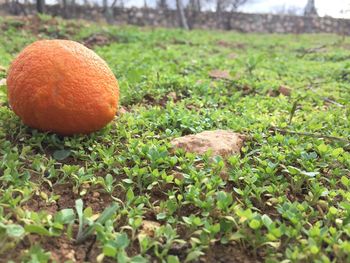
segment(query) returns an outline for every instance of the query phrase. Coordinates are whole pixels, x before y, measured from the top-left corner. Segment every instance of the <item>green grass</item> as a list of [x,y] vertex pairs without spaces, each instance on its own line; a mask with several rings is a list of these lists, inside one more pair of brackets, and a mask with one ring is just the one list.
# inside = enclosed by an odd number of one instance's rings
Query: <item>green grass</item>
[[[332,35],[261,35],[211,31],[120,27],[56,20],[42,16],[31,21],[2,18],[0,22],[0,79],[6,77],[5,71],[16,54],[26,45],[39,38],[67,38],[82,42],[93,36],[101,36],[109,41],[106,45],[92,47],[109,65],[119,80],[122,106],[128,110],[101,131],[85,136],[63,137],[34,130],[24,126],[8,106],[5,86],[1,87],[0,102],[0,254],[4,260],[31,262],[66,261],[170,262],[215,261],[222,260],[281,262],[350,262],[350,120],[350,39]],[[170,141],[175,137],[215,129],[229,129],[249,136],[241,153],[225,160],[171,150]],[[208,72],[216,69],[230,71],[232,80],[210,79]],[[144,220],[157,222],[161,225],[152,233],[146,233],[142,226]],[[290,97],[278,93],[278,89],[283,84],[293,89]],[[177,100],[169,99],[170,92],[176,92]],[[226,168],[227,178],[220,176]]]

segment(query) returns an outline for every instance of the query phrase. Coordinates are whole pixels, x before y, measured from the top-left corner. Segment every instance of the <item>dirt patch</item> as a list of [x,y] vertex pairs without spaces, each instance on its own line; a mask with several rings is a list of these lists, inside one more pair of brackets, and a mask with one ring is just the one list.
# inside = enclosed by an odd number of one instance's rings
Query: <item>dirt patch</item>
[[187,96],[187,94],[177,94],[177,93],[173,91],[171,92],[170,92],[164,96],[158,99],[149,94],[144,95],[144,96],[141,103],[144,104],[154,106],[159,106],[164,107],[170,101],[176,102],[180,101],[183,98]]
[[36,193],[23,205],[23,209],[33,211],[45,211],[50,214],[54,214],[58,211],[59,207],[57,203],[53,202],[49,202],[46,198],[52,194],[47,190],[42,189],[40,192]]
[[92,48],[95,46],[102,46],[107,45],[115,41],[110,35],[102,33],[97,33],[92,35],[91,35],[83,40],[83,44],[88,47],[91,48]]
[[3,23],[1,30],[7,30],[11,28],[15,28],[17,30],[22,30],[30,32],[34,35],[38,35],[43,34],[52,38],[67,39],[71,38],[81,27],[80,23],[74,22],[64,22],[66,24],[62,28],[62,21],[54,17],[51,18],[44,21],[38,16],[33,15],[35,16],[17,17],[13,19],[10,19]]
[[200,262],[210,262],[235,263],[256,263],[260,262],[259,260],[255,259],[251,256],[248,255],[241,249],[236,245],[229,244],[225,245],[221,244],[213,244],[208,250],[205,256],[204,256],[200,258]]
[[[80,190],[75,190],[71,183],[55,185],[52,189],[42,187],[38,194],[34,194],[32,198],[23,205],[23,209],[34,211],[46,211],[51,214],[54,214],[60,210],[67,208],[75,208],[75,200],[82,198],[84,203],[84,208],[91,207],[94,213],[100,213],[113,201],[111,196],[108,194],[103,192],[103,190],[89,185],[84,185]],[[70,240],[67,236],[63,235],[59,237],[43,237],[36,235],[29,235],[13,250],[21,252],[17,253],[13,252],[12,254],[20,254],[35,244],[39,244],[45,250],[51,252],[51,260],[58,262],[63,262],[70,260],[73,262],[96,262],[96,257],[101,253],[101,249],[95,241],[96,237],[92,236],[82,244],[75,244],[74,240]],[[45,199],[52,195],[60,195],[59,199],[55,202],[49,202]],[[79,194],[83,190],[87,190],[86,194],[81,197]],[[75,237],[77,230],[77,226],[75,226],[73,230]]]
[[84,202],[87,207],[91,207],[94,212],[101,212],[109,205],[113,202],[113,200],[111,196],[109,194],[101,192],[95,191],[91,192],[89,192],[89,194],[84,196],[83,199]]
[[88,249],[92,242],[95,242],[93,238],[80,245],[76,245],[73,240],[69,240],[65,235],[60,237],[51,237],[43,240],[42,245],[45,250],[50,251],[51,255],[51,260],[58,262],[64,262],[68,260],[75,262],[83,262],[88,258],[88,254],[92,253]]
[[184,206],[183,204],[179,210],[177,210],[179,218],[180,217],[193,215],[197,215],[200,214],[200,208],[199,208],[193,204],[185,204]]
[[[63,184],[54,185],[51,190],[48,185],[46,189],[44,184],[31,198],[31,199],[24,203],[23,208],[27,210],[36,211],[46,211],[50,214],[54,214],[60,210],[67,208],[75,208],[75,201],[80,198],[84,201],[84,207],[91,207],[94,213],[99,213],[103,211],[113,200],[111,195],[96,187],[92,187],[89,185],[85,185],[80,189],[74,189],[73,185],[69,183]],[[53,201],[49,202],[48,200],[49,196],[59,195],[59,199],[55,202]],[[85,189],[86,193],[81,197],[78,193]]]
[[219,46],[227,48],[236,49],[246,49],[246,44],[237,42],[230,42],[222,40],[220,40],[216,42],[216,45]]
[[198,46],[201,44],[198,44],[188,41],[174,38],[170,43],[176,45],[183,45],[194,46]]
[[292,89],[290,87],[283,85],[282,85],[276,90],[274,90],[270,89],[267,94],[268,94],[268,96],[272,97],[276,97],[280,95],[289,96],[291,96],[292,92]]
[[6,262],[11,260],[13,262],[21,262],[26,253],[29,249],[35,245],[38,245],[46,251],[50,251],[50,258],[52,262],[64,262],[68,261],[75,262],[96,262],[96,257],[102,252],[98,245],[95,241],[95,237],[89,238],[85,243],[78,245],[74,243],[74,240],[70,240],[67,236],[63,235],[59,237],[45,237],[34,234],[31,234],[26,236],[18,243],[16,247],[11,250],[7,251],[7,253],[0,262]]
[[59,209],[68,208],[74,208],[75,204],[75,200],[81,198],[84,203],[84,207],[91,207],[94,213],[99,213],[103,211],[113,200],[110,194],[106,193],[101,189],[97,189],[96,187],[90,187],[90,185],[83,185],[79,191],[86,190],[86,194],[80,196],[76,190],[75,192],[73,185],[69,184],[56,185],[53,190],[53,194],[60,195],[60,197],[57,202]]
[[247,96],[252,94],[256,94],[256,90],[253,88],[247,85],[244,85],[242,88],[241,86],[239,90],[242,92],[243,96]]

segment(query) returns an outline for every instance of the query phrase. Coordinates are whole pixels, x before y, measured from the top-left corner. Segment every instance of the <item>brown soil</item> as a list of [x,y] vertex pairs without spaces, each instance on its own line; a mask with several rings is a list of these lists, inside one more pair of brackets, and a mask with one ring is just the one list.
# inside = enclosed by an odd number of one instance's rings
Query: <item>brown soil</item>
[[116,40],[112,38],[112,37],[106,34],[102,33],[96,33],[84,39],[83,42],[84,45],[90,48],[92,48],[95,46],[102,46],[107,45]]
[[178,93],[174,92],[169,92],[168,94],[164,96],[159,99],[154,98],[152,95],[148,94],[147,94],[143,97],[142,104],[154,106],[159,106],[164,107],[170,101],[177,102],[181,100],[182,98],[183,97],[176,94]]
[[229,42],[222,40],[220,40],[216,42],[217,46],[226,47],[224,48],[238,49],[242,49],[242,50],[246,49],[246,44],[237,42]]
[[[81,198],[84,203],[84,207],[91,207],[94,213],[98,213],[103,211],[112,201],[112,198],[110,194],[106,193],[103,189],[99,189],[95,187],[91,187],[88,185],[84,185],[80,191],[84,188],[87,190],[86,194],[82,196],[79,195],[79,191],[75,190],[72,184],[67,183],[65,184],[60,184],[56,185],[50,190],[48,185],[44,184],[42,185],[41,189],[34,194],[31,199],[24,203],[23,208],[27,210],[36,211],[46,211],[51,214],[53,214],[60,210],[67,208],[75,208],[75,200]],[[56,202],[49,202],[45,199],[45,195],[48,197],[55,195],[59,195],[60,196]]]
[[18,30],[23,30],[31,33],[37,35],[44,34],[53,38],[68,39],[72,37],[75,33],[81,26],[78,22],[66,22],[65,31],[62,31],[60,25],[61,22],[56,18],[52,18],[46,21],[42,21],[39,16],[35,16],[16,17],[15,20],[9,19],[2,24],[1,29],[6,30],[12,26]]
[[[74,208],[76,199],[82,198],[84,203],[84,207],[91,207],[94,213],[101,213],[112,201],[112,197],[101,189],[87,185],[81,187],[86,189],[86,194],[82,197],[79,196],[78,191],[74,191],[73,184],[60,184],[56,185],[50,190],[48,186],[44,188],[46,184],[42,184],[42,189],[23,205],[24,209],[38,212],[39,211],[46,211],[51,214],[53,214],[62,209],[67,208]],[[58,262],[63,262],[69,260],[76,262],[96,262],[96,257],[101,253],[101,249],[95,241],[94,235],[82,244],[76,244],[65,235],[58,237],[42,237],[34,234],[28,236],[22,241],[11,252],[8,258],[17,262],[16,258],[12,255],[20,255],[32,246],[38,243],[46,251],[51,252],[51,260]],[[55,204],[55,202],[50,203],[45,200],[45,195],[49,197],[52,195],[60,195],[60,197]],[[75,226],[74,232],[76,233],[77,226]]]
[[271,97],[275,97],[280,95],[281,94],[285,96],[291,96],[292,90],[292,89],[287,86],[285,86],[281,85],[277,90],[274,90],[270,89],[267,94]]
[[70,240],[67,236],[55,237],[44,237],[33,234],[27,236],[11,251],[5,256],[4,261],[0,260],[0,262],[6,262],[10,260],[14,262],[21,262],[20,258],[24,256],[24,253],[34,245],[38,245],[46,251],[50,252],[50,256],[51,262],[64,262],[68,261],[75,262],[97,262],[96,260],[97,256],[101,253],[101,249],[95,241],[95,237],[92,237],[82,244],[76,245],[73,240]]
[[237,246],[230,244],[225,245],[219,244],[214,244],[207,250],[207,254],[200,259],[201,262],[230,263],[256,263],[260,262],[259,260],[255,259],[251,256],[248,255],[242,250]]

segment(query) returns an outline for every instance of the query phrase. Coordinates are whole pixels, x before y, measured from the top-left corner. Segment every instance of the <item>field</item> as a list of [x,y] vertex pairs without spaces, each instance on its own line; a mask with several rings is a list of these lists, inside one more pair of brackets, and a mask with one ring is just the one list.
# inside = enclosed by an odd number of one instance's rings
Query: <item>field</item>
[[[119,27],[76,21],[66,21],[45,16],[27,18],[0,18],[0,80],[5,78],[10,62],[23,47],[37,39],[50,38],[72,39],[85,44],[105,59],[119,80],[121,97],[119,111],[114,121],[102,130],[91,135],[64,137],[31,129],[25,126],[11,110],[7,102],[5,81],[1,80],[0,105],[0,262],[65,262],[285,262],[350,262],[350,38],[333,35],[260,35],[213,31],[142,28],[126,26]],[[170,142],[177,137],[217,129],[227,129],[244,134],[247,138],[240,154],[224,159],[219,157],[211,158],[209,152],[203,156],[172,149]]]

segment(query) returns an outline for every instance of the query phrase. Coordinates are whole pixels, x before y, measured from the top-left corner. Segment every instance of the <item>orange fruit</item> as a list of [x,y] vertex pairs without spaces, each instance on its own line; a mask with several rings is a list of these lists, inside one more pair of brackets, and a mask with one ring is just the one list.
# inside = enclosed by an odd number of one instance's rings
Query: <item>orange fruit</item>
[[54,132],[62,135],[85,134],[101,129],[114,118],[117,109],[119,94],[119,89],[117,80],[105,61],[91,50],[76,42],[67,40],[41,40],[33,43],[27,47],[15,58],[10,67],[7,80],[9,103],[13,110],[22,120],[24,124],[42,131]]

